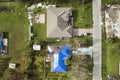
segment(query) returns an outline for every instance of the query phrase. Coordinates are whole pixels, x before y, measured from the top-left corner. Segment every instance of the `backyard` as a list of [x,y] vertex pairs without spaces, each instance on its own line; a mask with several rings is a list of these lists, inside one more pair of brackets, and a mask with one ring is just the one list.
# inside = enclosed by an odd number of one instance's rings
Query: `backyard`
[[[25,70],[25,66],[26,67],[24,62],[26,61],[26,58],[23,56],[27,54],[26,50],[26,46],[29,44],[28,41],[28,30],[29,24],[27,18],[26,9],[24,7],[26,6],[22,3],[18,2],[3,2],[5,3],[0,3],[0,29],[1,32],[7,32],[9,37],[8,38],[8,42],[9,40],[8,44],[9,48],[8,49],[8,54],[4,55],[6,59],[7,58],[9,57],[10,59],[8,61],[9,64],[9,61],[13,63],[19,63],[21,66],[17,69],[20,71]],[[8,72],[3,74],[5,74],[2,79],[5,79],[6,80],[7,77],[5,77],[9,75],[7,73],[9,72],[7,71],[4,72]],[[5,66],[8,67],[8,64]],[[1,55],[0,57],[2,57]],[[6,70],[8,70],[7,68]]]
[[34,40],[36,41],[41,40],[45,40],[47,38],[46,35],[46,24],[34,24],[33,28],[34,34]]
[[29,24],[27,18],[26,12],[24,8],[24,4],[23,6],[22,3],[7,3],[3,6],[7,5],[5,6],[9,6],[16,7],[12,9],[14,10],[13,13],[11,9],[11,12],[6,12],[8,11],[2,12],[0,12],[0,31],[3,32],[8,32],[9,36],[9,56],[15,56],[16,53],[17,55],[17,50],[21,50],[24,49],[26,41],[28,40],[28,26]]
[[44,14],[45,16],[45,23],[34,23],[34,22],[33,20],[34,25],[33,23],[33,30],[34,40],[35,42],[39,42],[41,40],[46,40],[47,39],[46,32],[46,9],[42,8],[36,8],[38,9],[34,9],[34,11],[32,12],[34,12],[33,16],[34,18],[36,14]]

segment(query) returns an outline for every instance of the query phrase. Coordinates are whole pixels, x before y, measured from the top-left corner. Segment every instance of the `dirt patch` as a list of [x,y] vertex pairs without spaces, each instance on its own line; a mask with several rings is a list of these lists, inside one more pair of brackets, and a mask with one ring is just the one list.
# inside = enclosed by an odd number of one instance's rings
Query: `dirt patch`
[[18,60],[18,64],[17,62],[18,66],[18,69],[17,67],[16,71],[23,72],[24,71],[26,67],[26,63],[27,59],[23,56],[20,56]]
[[107,38],[109,38],[112,37],[110,38],[116,37],[120,38],[120,5],[108,5],[106,6],[105,15],[105,22],[106,34]]

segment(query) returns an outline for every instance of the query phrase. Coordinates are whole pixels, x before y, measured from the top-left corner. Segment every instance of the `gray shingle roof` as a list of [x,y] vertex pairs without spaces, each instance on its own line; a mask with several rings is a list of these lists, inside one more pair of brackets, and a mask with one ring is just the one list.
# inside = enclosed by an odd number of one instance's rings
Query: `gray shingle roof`
[[54,37],[52,38],[57,37],[71,37],[72,35],[72,26],[68,26],[68,21],[69,19],[68,18],[71,13],[72,15],[72,9],[70,8],[48,8],[47,11],[47,37]]

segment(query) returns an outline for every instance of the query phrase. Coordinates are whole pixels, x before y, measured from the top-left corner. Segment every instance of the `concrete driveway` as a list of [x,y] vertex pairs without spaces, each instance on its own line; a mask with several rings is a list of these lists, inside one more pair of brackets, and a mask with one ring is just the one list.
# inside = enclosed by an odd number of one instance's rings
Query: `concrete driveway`
[[78,36],[80,36],[86,33],[89,33],[93,34],[93,29],[73,29],[73,35]]

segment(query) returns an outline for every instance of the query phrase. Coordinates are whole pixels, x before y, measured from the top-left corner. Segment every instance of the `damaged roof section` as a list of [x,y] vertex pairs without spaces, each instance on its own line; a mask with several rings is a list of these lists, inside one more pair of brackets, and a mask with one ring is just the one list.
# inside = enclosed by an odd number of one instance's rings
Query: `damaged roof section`
[[107,38],[112,37],[110,38],[115,37],[120,38],[120,5],[111,5],[113,6],[108,5],[107,8],[107,10],[105,12],[105,26],[106,30]]

